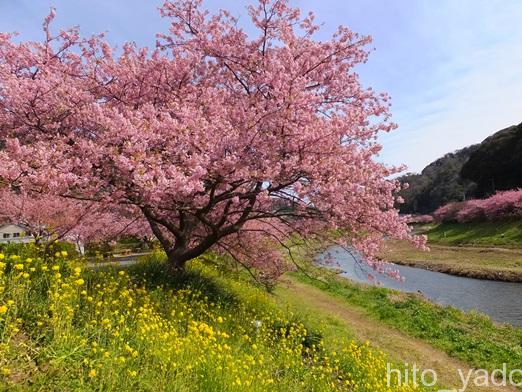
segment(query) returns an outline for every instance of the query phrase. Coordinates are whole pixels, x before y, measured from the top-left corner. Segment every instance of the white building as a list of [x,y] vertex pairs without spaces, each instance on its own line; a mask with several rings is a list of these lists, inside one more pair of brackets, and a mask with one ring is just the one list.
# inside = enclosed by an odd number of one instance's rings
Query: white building
[[11,243],[26,243],[34,241],[33,236],[27,233],[25,228],[19,225],[8,223],[6,223],[0,226],[0,244]]

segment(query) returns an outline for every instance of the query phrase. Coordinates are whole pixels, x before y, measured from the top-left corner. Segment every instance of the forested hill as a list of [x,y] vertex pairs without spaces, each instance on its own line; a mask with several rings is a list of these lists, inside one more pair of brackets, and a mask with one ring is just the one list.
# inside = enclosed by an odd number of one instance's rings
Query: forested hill
[[484,140],[470,157],[461,170],[461,175],[475,182],[477,186],[474,193],[476,197],[483,197],[491,194],[498,190],[514,189],[522,186],[522,123],[517,126],[513,126],[498,132]]
[[497,191],[522,187],[522,122],[521,124],[504,129],[488,137],[481,143],[447,154],[426,166],[420,174],[408,173],[400,178],[401,182],[408,182],[411,186],[401,193],[406,202],[399,207],[402,213],[429,213],[441,206],[452,201],[461,201],[467,198],[479,198],[487,196]]

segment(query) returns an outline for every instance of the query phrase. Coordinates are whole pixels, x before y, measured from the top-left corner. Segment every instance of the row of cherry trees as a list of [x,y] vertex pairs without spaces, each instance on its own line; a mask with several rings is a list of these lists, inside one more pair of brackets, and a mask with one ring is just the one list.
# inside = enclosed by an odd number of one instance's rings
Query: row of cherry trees
[[38,245],[46,246],[60,240],[67,240],[79,245],[116,240],[125,235],[133,235],[144,238],[151,237],[151,232],[140,218],[124,207],[114,207],[108,208],[95,203],[60,197],[53,195],[29,194],[4,188],[0,193],[0,203],[2,207],[0,211],[0,220],[20,225],[26,230],[26,234],[31,235]]
[[522,188],[517,190],[505,191],[499,192],[485,199],[481,199],[469,200],[464,202],[454,203],[450,203],[436,210],[433,214],[434,219],[441,222],[466,222],[488,220],[495,220],[513,217],[522,218]]
[[146,227],[154,234],[166,252],[173,270],[182,270],[186,262],[210,250],[227,253],[239,263],[275,278],[288,267],[283,255],[273,244],[288,245],[293,238],[323,237],[333,229],[345,233],[342,243],[356,247],[371,261],[384,237],[403,238],[422,244],[423,238],[411,236],[407,222],[393,207],[400,184],[389,177],[398,170],[374,161],[381,148],[376,141],[378,134],[396,128],[390,120],[388,96],[363,87],[354,68],[367,60],[369,39],[340,26],[329,41],[314,39],[319,28],[312,14],[304,16],[284,0],[262,0],[247,9],[254,34],[247,34],[230,12],[222,11],[212,14],[202,8],[199,0],[165,1],[160,13],[171,21],[168,33],[158,35],[157,47],[150,49],[127,43],[115,52],[100,35],[82,39],[78,28],[55,32],[51,28],[54,10],[45,21],[43,42],[16,42],[11,34],[0,34],[0,178],[25,197],[32,198],[53,216],[54,203],[71,212],[57,216],[83,223],[73,229],[59,222],[57,232],[89,232],[91,224],[128,220]]

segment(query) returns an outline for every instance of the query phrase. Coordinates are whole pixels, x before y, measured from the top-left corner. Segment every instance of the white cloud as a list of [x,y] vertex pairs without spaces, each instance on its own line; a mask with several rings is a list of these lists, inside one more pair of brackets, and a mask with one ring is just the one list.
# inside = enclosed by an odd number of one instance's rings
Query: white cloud
[[[522,16],[522,3],[503,1],[501,6],[499,1],[445,1],[434,3],[426,0],[423,14],[416,20],[419,33],[426,36],[432,31],[433,36],[425,50],[438,51],[444,60],[435,64],[435,72],[431,74],[432,79],[417,89],[413,88],[407,89],[414,94],[407,101],[409,105],[399,107],[395,113],[395,118],[402,126],[396,133],[383,137],[384,151],[382,159],[393,164],[406,161],[411,170],[418,171],[431,161],[450,151],[478,142],[499,129],[522,122],[522,29],[519,21]],[[422,92],[421,88],[427,86],[428,90]]]

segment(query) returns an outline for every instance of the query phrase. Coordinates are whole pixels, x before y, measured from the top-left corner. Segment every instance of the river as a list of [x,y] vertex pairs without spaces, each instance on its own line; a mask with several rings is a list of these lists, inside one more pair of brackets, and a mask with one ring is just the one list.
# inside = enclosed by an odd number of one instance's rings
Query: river
[[342,270],[341,276],[345,277],[358,282],[373,284],[368,275],[373,274],[381,286],[408,292],[421,292],[427,299],[442,305],[450,305],[465,311],[475,310],[489,316],[494,320],[522,327],[522,283],[516,283],[485,280],[462,277],[411,267],[395,265],[404,279],[404,283],[384,275],[377,274],[366,264],[354,258],[351,253],[340,247],[333,247],[328,250],[329,256],[333,262],[323,263],[326,258],[324,254],[318,257],[318,262],[328,267]]

